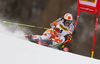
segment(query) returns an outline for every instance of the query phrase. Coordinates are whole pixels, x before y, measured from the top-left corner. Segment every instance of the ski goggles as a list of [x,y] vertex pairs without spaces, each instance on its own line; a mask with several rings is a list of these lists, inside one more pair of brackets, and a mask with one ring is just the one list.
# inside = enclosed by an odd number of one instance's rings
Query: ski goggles
[[64,22],[67,24],[71,24],[71,22]]
[[68,23],[71,24],[72,22],[73,21],[69,20],[64,19],[64,21],[67,25]]

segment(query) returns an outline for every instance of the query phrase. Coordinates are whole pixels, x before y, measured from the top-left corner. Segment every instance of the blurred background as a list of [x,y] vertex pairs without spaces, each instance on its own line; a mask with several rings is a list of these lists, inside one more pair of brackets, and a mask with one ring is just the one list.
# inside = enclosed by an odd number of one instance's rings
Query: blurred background
[[[72,13],[74,18],[73,24],[75,24],[75,22],[77,18],[77,0],[0,0],[0,17],[5,20],[10,20],[10,22],[16,22],[26,24],[37,26],[44,27],[48,27],[48,28],[50,27],[50,23],[59,18],[63,17],[65,13]],[[67,43],[67,45],[69,48],[70,52],[77,54],[83,55],[86,56],[91,57],[91,55],[93,43],[94,32],[96,19],[96,15],[94,14],[92,14],[84,12],[80,12],[80,16],[78,24],[75,31],[73,35],[73,41],[71,43]],[[100,59],[100,39],[99,41],[100,37],[100,21],[99,22],[97,32],[97,34],[95,48],[94,58],[99,59]],[[37,34],[41,35],[45,30],[41,29],[25,27],[22,28],[26,28],[30,31],[24,31],[26,35],[27,34],[32,34],[36,35]],[[9,26],[6,27],[10,30],[8,31],[12,31],[12,32],[16,30],[15,28],[13,29],[14,28],[9,28]],[[100,16],[99,19],[100,20]],[[20,27],[22,27],[21,25]]]

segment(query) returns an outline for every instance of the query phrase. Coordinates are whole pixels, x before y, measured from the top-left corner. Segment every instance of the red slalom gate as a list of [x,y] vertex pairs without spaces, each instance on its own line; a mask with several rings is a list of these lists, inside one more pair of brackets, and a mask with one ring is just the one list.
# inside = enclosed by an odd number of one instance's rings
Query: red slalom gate
[[96,14],[97,15],[95,29],[94,38],[93,42],[93,46],[92,51],[91,58],[93,58],[94,54],[95,42],[96,38],[97,26],[98,22],[99,12],[100,0],[77,0],[78,2],[78,10],[90,13]]

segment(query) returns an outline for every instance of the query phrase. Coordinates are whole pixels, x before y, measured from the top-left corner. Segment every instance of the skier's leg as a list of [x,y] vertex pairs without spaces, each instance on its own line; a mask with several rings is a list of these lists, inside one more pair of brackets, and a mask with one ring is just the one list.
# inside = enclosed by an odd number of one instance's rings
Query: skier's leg
[[[40,36],[40,39],[42,39],[40,41],[38,41],[38,44],[40,44],[40,45],[49,45],[53,43],[51,42],[52,40],[48,40],[51,37],[51,31],[50,30],[46,30],[43,34],[42,36]],[[42,40],[42,41],[41,41]]]
[[27,35],[29,36],[25,36],[29,41],[36,42],[41,39],[40,38],[41,35]]
[[37,41],[41,39],[41,37],[40,39],[41,35],[32,35],[32,40]]
[[27,35],[29,36],[25,36],[28,40],[32,42],[36,42],[37,44],[38,40],[40,40],[40,36],[42,35]]
[[[55,37],[56,32],[55,34],[53,30],[49,30],[49,29],[45,31],[42,36],[39,37],[42,39],[38,42],[41,43],[42,42],[42,44],[47,45],[52,45],[52,42],[51,38]],[[43,41],[41,41],[41,40],[42,40]]]
[[53,31],[55,30],[49,29],[45,31],[41,37],[43,40],[47,39],[51,39],[55,37],[59,37],[58,36],[57,32]]
[[[64,37],[58,37],[57,33],[55,31],[51,30],[46,30],[41,37],[41,39],[46,41],[47,43],[52,45],[52,44],[56,45],[57,44],[62,43],[66,40],[65,39]],[[49,41],[49,42],[48,43],[48,41]],[[54,42],[53,43],[53,41],[54,41]]]
[[33,40],[47,40],[58,36],[57,33],[52,30],[49,29],[47,30],[42,34],[44,35],[34,35],[32,36]]
[[28,38],[28,40],[33,41],[31,42],[42,40],[48,40],[51,36],[51,30],[47,30],[42,34],[44,35],[29,35],[24,37]]
[[65,40],[66,39],[62,36],[63,37],[56,37],[52,38],[53,44],[54,45],[56,45],[64,42]]
[[42,40],[46,40],[50,39],[50,38],[52,35],[53,31],[48,29],[48,30],[45,31],[41,37]]

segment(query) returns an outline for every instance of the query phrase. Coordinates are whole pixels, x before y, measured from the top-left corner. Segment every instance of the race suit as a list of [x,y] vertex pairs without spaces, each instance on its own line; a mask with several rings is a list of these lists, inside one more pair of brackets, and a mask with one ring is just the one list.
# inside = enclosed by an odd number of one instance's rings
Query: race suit
[[67,27],[64,25],[64,19],[60,18],[55,21],[51,23],[51,27],[54,26],[55,26],[60,29],[60,32],[59,33],[54,30],[53,29],[53,28],[47,30],[42,34],[44,35],[33,35],[33,40],[38,40],[36,41],[41,40],[47,40],[51,39],[52,40],[52,44],[55,45],[61,43],[63,43],[65,41],[65,37],[64,36],[68,34],[72,34],[73,28],[74,27],[72,23]]

